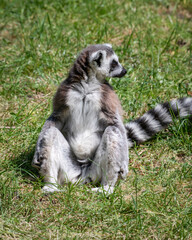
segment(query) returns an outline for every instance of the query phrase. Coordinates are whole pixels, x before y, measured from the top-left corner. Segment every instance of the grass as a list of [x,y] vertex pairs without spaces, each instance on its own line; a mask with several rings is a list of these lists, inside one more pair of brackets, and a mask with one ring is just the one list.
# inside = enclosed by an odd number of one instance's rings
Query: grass
[[65,77],[76,55],[81,49],[90,44],[107,42],[112,43],[123,64],[128,69],[128,74],[122,79],[110,79],[121,101],[125,112],[125,122],[139,116],[159,102],[183,96],[192,95],[192,0],[179,0],[175,1],[161,0],[150,0],[142,1],[120,0],[84,1],[80,0],[64,1],[59,0],[51,1],[32,0],[10,1],[1,0],[0,5],[0,65],[1,93],[0,98],[1,116],[0,129],[1,133],[0,184],[0,239],[192,239],[192,201],[191,194],[192,186],[191,182],[192,178],[192,124],[186,120],[175,121],[174,124],[148,142],[130,150],[130,172],[126,181],[119,182],[114,193],[109,197],[91,192],[89,186],[64,185],[62,193],[57,193],[46,195],[41,193],[42,182],[37,173],[30,165],[38,135],[45,120],[51,112],[51,103],[53,95],[58,85]]

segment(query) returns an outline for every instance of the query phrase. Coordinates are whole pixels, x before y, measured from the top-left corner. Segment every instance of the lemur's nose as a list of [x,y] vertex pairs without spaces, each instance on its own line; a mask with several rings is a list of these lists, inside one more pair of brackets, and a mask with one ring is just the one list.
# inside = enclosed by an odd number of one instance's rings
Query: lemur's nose
[[122,73],[125,75],[127,72],[127,70],[123,67]]
[[123,66],[121,73],[117,76],[120,78],[124,76],[127,72],[127,71]]

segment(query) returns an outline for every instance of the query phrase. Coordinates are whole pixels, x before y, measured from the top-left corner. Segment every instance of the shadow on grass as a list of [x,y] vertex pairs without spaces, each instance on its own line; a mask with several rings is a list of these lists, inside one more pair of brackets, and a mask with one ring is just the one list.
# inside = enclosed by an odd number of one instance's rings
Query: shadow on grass
[[11,158],[10,163],[11,161],[11,165],[14,169],[16,173],[17,174],[21,175],[24,180],[28,182],[35,182],[40,180],[40,176],[39,175],[38,170],[33,167],[32,166],[31,164],[33,157],[35,149],[36,148],[33,148],[29,149],[19,155],[15,157],[15,156]]

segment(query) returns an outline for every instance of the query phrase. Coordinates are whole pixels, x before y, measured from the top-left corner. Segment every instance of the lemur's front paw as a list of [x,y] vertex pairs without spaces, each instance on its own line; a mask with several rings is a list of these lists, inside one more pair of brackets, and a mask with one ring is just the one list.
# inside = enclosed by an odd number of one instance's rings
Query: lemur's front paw
[[43,158],[40,153],[36,151],[33,158],[32,162],[32,166],[39,169],[41,166],[43,159]]
[[49,154],[46,142],[46,138],[45,137],[38,139],[38,141],[36,147],[36,148],[32,162],[32,166],[39,169],[43,163],[45,159],[46,160],[48,158]]
[[41,151],[36,150],[36,151],[33,158],[32,162],[32,166],[36,168],[40,169],[42,164],[43,164],[44,160],[48,159],[47,158],[47,154],[46,150],[42,149],[41,150]]

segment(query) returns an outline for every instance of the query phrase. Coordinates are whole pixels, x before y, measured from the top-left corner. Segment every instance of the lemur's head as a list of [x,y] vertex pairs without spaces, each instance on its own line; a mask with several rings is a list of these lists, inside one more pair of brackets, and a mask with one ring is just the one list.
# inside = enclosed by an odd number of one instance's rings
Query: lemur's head
[[119,61],[118,57],[113,50],[111,45],[109,44],[99,44],[97,45],[93,45],[88,47],[90,50],[89,60],[90,66],[95,74],[96,74],[97,78],[101,80],[106,78],[107,77],[116,77],[120,78],[124,76],[127,72],[125,68],[119,63]]
[[119,61],[118,57],[113,50],[111,45],[109,44],[97,44],[95,45],[91,45],[84,49],[80,54],[76,61],[75,65],[76,73],[81,71],[81,70],[87,75],[90,77],[94,75],[98,80],[102,82],[106,77],[115,77],[119,78],[123,77],[126,73],[127,72],[125,68],[119,63]]

